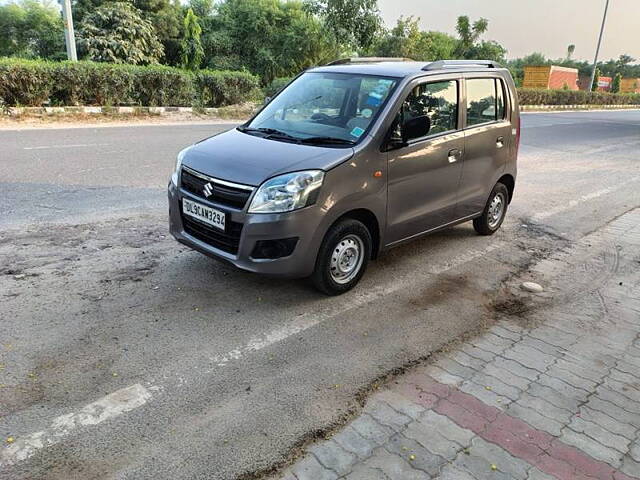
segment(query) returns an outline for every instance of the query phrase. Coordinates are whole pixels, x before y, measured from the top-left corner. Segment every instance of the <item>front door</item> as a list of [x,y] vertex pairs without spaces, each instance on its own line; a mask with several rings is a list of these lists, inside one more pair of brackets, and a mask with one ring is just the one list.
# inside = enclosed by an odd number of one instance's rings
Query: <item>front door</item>
[[[387,245],[430,230],[455,220],[455,209],[464,151],[464,134],[459,128],[460,79],[447,79],[436,81],[417,81],[411,88],[397,115],[392,137],[401,138],[396,147],[388,152],[388,176]],[[428,116],[430,129],[421,138],[409,138],[404,130],[412,119]]]

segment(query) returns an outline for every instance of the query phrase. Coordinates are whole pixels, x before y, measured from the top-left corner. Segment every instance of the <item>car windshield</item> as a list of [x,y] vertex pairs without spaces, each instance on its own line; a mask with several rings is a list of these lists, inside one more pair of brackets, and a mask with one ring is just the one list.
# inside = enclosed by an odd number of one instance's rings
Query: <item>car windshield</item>
[[252,134],[260,134],[273,139],[302,143],[340,145],[353,145],[365,134],[394,89],[398,80],[393,78],[365,75],[333,73],[309,72],[300,76],[275,98],[249,123],[240,128],[244,132]]

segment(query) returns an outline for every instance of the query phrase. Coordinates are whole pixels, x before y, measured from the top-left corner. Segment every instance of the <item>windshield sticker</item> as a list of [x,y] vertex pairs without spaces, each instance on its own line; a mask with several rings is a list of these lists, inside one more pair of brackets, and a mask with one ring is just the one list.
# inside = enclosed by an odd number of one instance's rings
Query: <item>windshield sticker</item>
[[372,92],[369,95],[366,102],[367,105],[375,107],[380,106],[382,102],[381,98],[377,96]]
[[364,129],[360,127],[354,127],[350,134],[355,137],[358,138],[364,133]]
[[371,109],[367,108],[366,108],[361,111],[361,113],[362,117],[366,118],[370,118],[372,116],[373,112]]

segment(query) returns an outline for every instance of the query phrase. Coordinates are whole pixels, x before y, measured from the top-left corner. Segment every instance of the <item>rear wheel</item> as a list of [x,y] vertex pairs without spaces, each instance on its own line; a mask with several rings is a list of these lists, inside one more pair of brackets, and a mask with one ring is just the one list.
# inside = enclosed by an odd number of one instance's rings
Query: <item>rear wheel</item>
[[482,235],[493,235],[500,227],[505,218],[507,209],[509,196],[507,187],[501,183],[497,183],[494,187],[491,193],[481,216],[473,220],[473,225],[476,232]]
[[315,269],[312,275],[312,280],[317,289],[328,295],[338,295],[351,289],[357,284],[365,272],[372,249],[372,237],[366,226],[358,220],[350,219],[344,219],[332,226],[326,234],[318,253]]

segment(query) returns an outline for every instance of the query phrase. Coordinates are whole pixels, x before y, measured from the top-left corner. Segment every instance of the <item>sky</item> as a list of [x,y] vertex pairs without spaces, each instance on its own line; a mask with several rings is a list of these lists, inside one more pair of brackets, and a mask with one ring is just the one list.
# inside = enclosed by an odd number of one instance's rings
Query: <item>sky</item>
[[[401,15],[419,17],[422,29],[455,33],[456,18],[460,15],[468,15],[472,21],[481,17],[488,19],[489,27],[483,39],[499,41],[508,51],[507,58],[520,57],[536,51],[543,53],[548,58],[566,57],[567,45],[576,44],[574,58],[593,61],[606,0],[377,0],[387,27],[393,26]],[[610,0],[606,24],[599,59],[616,58],[625,53],[640,60],[640,0]]]

